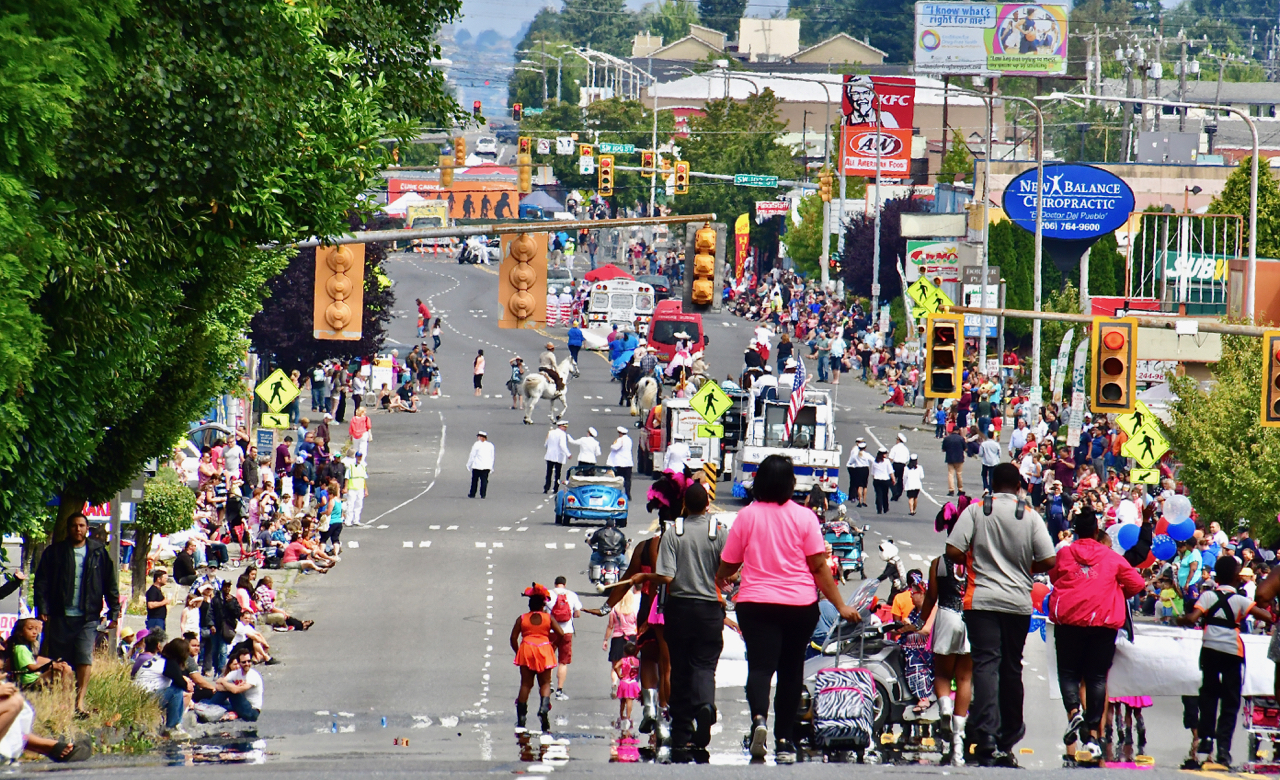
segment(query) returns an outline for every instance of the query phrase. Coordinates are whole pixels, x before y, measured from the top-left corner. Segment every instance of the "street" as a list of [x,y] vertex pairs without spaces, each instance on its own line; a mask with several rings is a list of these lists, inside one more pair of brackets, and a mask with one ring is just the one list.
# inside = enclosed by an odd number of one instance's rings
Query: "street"
[[[603,601],[586,579],[589,526],[558,527],[553,524],[553,496],[541,493],[546,411],[534,426],[525,426],[506,393],[507,361],[517,354],[532,364],[548,339],[541,333],[499,329],[493,267],[459,265],[448,258],[399,253],[388,262],[399,299],[388,340],[405,344],[414,341],[414,313],[404,304],[420,296],[446,324],[438,358],[443,370],[443,396],[423,399],[419,414],[374,412],[364,527],[346,529],[342,564],[329,577],[302,576],[290,597],[291,613],[317,622],[311,632],[271,635],[281,665],[262,668],[267,698],[258,728],[270,771],[344,774],[364,770],[461,772],[587,770],[618,759],[617,703],[609,697],[609,666],[601,648],[605,620],[584,614],[575,621],[577,636],[564,702],[554,702],[551,714],[557,745],[539,745],[537,735],[515,738],[513,701],[518,681],[508,641],[512,623],[526,608],[520,593],[533,580],[549,585],[562,574],[588,607]],[[847,375],[835,390],[839,439],[847,450],[862,435],[872,450],[904,431],[927,474],[918,516],[908,517],[905,497],[879,518],[872,508],[850,510],[852,520],[868,525],[869,576],[878,576],[884,565],[875,552],[880,539],[893,538],[908,568],[922,568],[941,551],[942,539],[933,531],[933,517],[946,495],[945,472],[937,441],[915,415],[881,413],[879,392]],[[1064,715],[1048,673],[1046,645],[1034,632],[1027,639],[1025,667],[1027,735],[1018,758],[1026,768],[1060,771]],[[577,438],[594,425],[607,446],[619,424],[632,429],[635,419],[616,405],[617,391],[602,355],[583,352],[580,378],[570,382],[569,433]],[[739,655],[722,663],[718,683],[719,721],[710,747],[712,765],[746,765],[740,739],[748,726]],[[1157,771],[1179,766],[1189,743],[1178,700],[1166,698],[1147,711],[1147,730]],[[707,315],[712,376],[737,375],[750,326],[729,315]],[[466,458],[478,430],[486,430],[498,453],[487,500],[469,499]],[[649,535],[654,525],[642,508],[649,479],[637,476],[627,534],[632,543]],[[483,395],[474,397],[470,380],[472,360],[481,348],[488,359]],[[965,475],[971,495],[981,487],[978,464],[969,463]],[[717,508],[731,512],[739,506],[722,482]],[[86,766],[90,773],[122,761],[135,766],[139,760],[113,758]],[[189,763],[193,747],[169,752],[176,763]],[[884,773],[902,770],[869,765],[852,771]],[[998,770],[936,768],[935,772],[985,773]],[[685,767],[654,771],[711,772],[716,769]],[[1236,752],[1243,756],[1245,735],[1237,730]],[[837,771],[813,763],[798,771]],[[550,334],[563,344],[563,328]]]

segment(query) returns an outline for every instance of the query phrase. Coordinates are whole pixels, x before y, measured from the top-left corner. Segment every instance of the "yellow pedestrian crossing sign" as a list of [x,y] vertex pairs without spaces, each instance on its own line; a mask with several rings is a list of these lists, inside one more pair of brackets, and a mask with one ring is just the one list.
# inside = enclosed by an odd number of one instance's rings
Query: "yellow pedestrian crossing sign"
[[288,429],[291,427],[290,418],[287,413],[276,413],[266,412],[261,415],[261,427],[273,429]]
[[1116,417],[1116,422],[1129,437],[1133,438],[1135,432],[1153,422],[1156,418],[1144,402],[1137,400],[1135,406],[1135,411],[1131,413],[1121,414]]
[[699,438],[715,438],[719,439],[724,437],[724,426],[720,424],[707,424],[696,426],[696,436]]
[[1147,422],[1140,428],[1136,429],[1122,447],[1121,454],[1134,459],[1142,469],[1151,469],[1170,448],[1169,444],[1154,422]]
[[935,286],[922,275],[908,287],[907,293],[917,305],[913,309],[912,313],[914,318],[923,319],[926,314],[936,314],[941,312],[944,307],[954,306],[954,302],[939,288]]
[[733,401],[718,384],[713,381],[706,381],[690,400],[690,406],[704,418],[707,423],[715,423],[732,406]]
[[1134,469],[1130,471],[1130,481],[1135,484],[1159,484],[1160,478],[1160,473],[1159,469]]
[[255,390],[256,394],[272,412],[279,413],[300,394],[300,389],[282,369],[278,368],[263,381],[259,383]]

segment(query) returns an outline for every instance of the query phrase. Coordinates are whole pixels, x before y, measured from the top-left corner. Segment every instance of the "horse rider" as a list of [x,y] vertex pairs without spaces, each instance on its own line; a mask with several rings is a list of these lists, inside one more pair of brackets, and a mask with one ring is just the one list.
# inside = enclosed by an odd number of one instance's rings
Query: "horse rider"
[[546,351],[539,356],[539,371],[546,375],[555,385],[558,391],[563,391],[565,388],[564,381],[559,375],[555,352],[555,347],[554,343],[548,342],[546,345]]

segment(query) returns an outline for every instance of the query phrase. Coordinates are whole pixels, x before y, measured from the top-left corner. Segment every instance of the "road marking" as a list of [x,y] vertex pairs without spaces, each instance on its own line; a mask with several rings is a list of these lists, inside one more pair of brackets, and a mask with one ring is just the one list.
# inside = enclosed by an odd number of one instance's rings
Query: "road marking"
[[429,530],[440,530],[441,526],[439,525],[429,525]]
[[592,398],[593,397],[589,395],[585,395],[583,396],[584,400],[591,400]]
[[494,548],[503,548],[504,544],[501,542],[495,542],[490,545]]
[[909,553],[909,558],[914,561],[923,561],[923,557],[919,554]]
[[524,532],[528,530],[528,528],[526,527],[519,527],[515,530],[518,532]]
[[412,541],[404,541],[401,545],[405,548],[413,548],[414,545]]
[[557,543],[552,542],[550,543],[546,543],[545,546],[548,549],[557,549]]
[[451,526],[449,526],[444,530],[448,531],[452,531],[457,530],[459,526],[455,525]]
[[475,542],[475,547],[483,549],[487,547],[487,544],[484,542]]
[[357,549],[359,548],[359,542],[354,540],[351,541],[347,543],[350,548]]
[[564,545],[564,549],[568,550],[569,549],[575,549],[577,544],[573,543],[565,543]]
[[600,412],[600,409],[598,408],[592,408],[591,411],[596,413]]
[[[434,478],[431,483],[419,493],[413,497],[390,509],[371,520],[369,524],[375,523],[384,517],[411,503],[424,495],[432,489],[437,482]],[[443,412],[438,412],[441,422],[440,447],[440,451],[437,457],[435,472],[434,476],[438,477],[441,471],[441,466],[445,449],[447,426],[443,421]]]
[[[381,525],[376,526],[377,531],[378,530],[384,530],[389,528],[389,525],[382,524],[384,525]],[[363,527],[368,527],[371,525],[366,523]]]
[[506,532],[511,530],[511,526],[506,526],[504,527],[500,527],[497,529],[501,532]]
[[528,516],[521,518],[521,522],[525,522],[529,520]]
[[603,400],[603,396],[595,396],[596,400]]
[[419,548],[429,548],[431,545],[431,541],[420,541],[418,545]]

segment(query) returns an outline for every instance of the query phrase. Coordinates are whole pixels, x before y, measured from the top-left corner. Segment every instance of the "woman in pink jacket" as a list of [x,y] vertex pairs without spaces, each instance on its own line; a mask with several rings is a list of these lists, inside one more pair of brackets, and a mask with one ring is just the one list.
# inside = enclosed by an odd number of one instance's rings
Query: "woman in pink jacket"
[[[1073,525],[1077,540],[1058,551],[1056,565],[1049,573],[1054,588],[1049,597],[1048,615],[1054,625],[1059,685],[1069,720],[1063,743],[1069,746],[1080,738],[1081,750],[1089,752],[1095,761],[1102,753],[1098,741],[1106,698],[1107,678],[1113,661],[1117,631],[1125,625],[1127,614],[1126,599],[1140,592],[1145,586],[1144,579],[1127,559],[1099,541],[1098,517],[1092,508],[1083,507],[1075,516]],[[1085,688],[1085,700],[1082,708],[1080,693],[1082,681]]]

